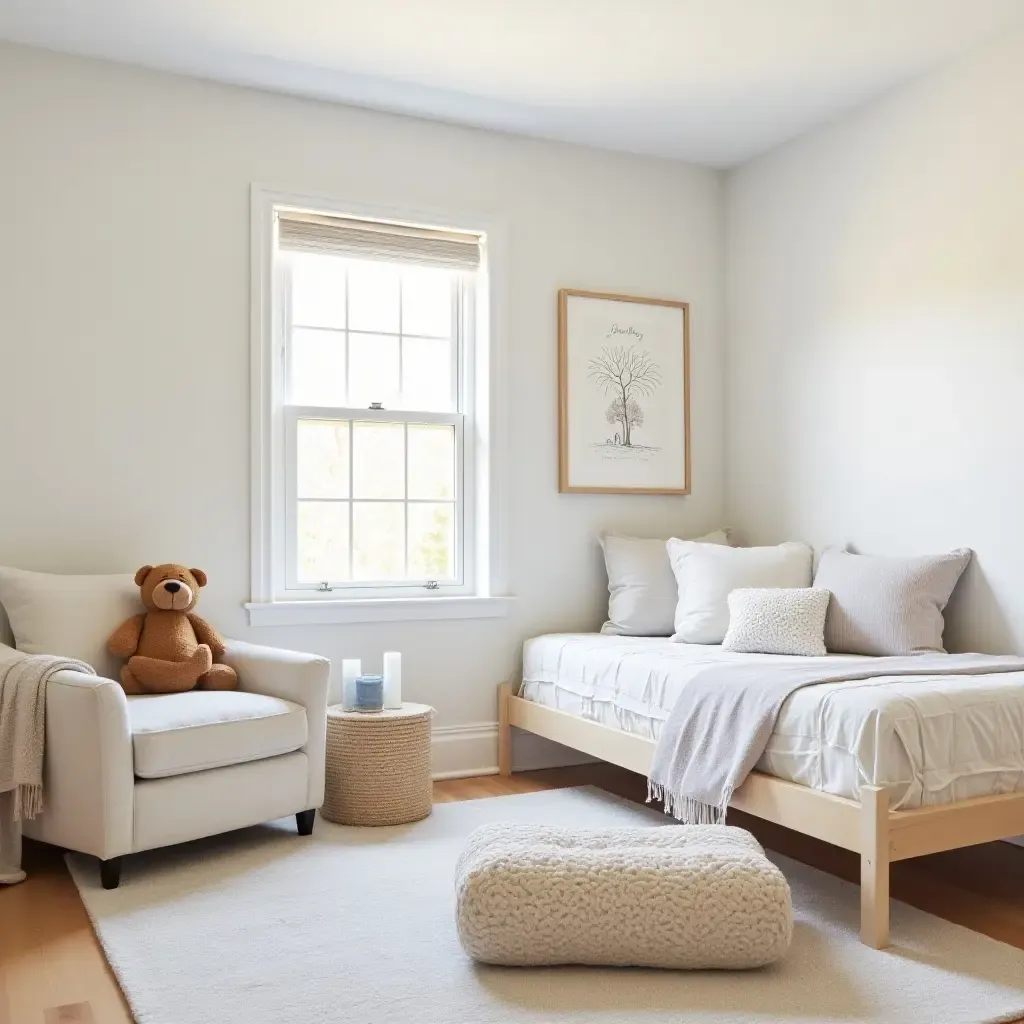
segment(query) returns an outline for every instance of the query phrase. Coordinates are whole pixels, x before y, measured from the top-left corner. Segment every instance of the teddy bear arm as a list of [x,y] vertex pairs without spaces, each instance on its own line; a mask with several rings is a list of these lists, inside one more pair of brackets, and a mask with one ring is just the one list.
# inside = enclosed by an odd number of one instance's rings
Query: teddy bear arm
[[107,649],[114,656],[126,658],[136,653],[141,635],[145,616],[139,613],[125,621],[112,633],[107,642]]
[[225,642],[216,630],[208,623],[195,613],[189,613],[188,618],[191,624],[198,643],[207,644],[215,657],[223,656],[226,650]]

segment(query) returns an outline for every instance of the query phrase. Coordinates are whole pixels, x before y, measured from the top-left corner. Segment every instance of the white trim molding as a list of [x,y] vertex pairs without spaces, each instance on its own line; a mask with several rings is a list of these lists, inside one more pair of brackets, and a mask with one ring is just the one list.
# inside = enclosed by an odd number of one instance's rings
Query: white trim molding
[[443,597],[350,599],[344,600],[309,600],[254,602],[245,604],[250,626],[326,625],[381,622],[484,619],[506,617],[514,599],[508,597],[442,596]]
[[497,774],[497,742],[498,730],[497,721],[448,726],[434,727],[432,733],[432,777],[437,780]]
[[[498,722],[482,722],[469,724],[434,727],[432,734],[432,777],[437,780],[493,775],[498,773]],[[589,763],[596,761],[593,757],[521,730],[514,730],[513,743],[513,763],[516,771],[522,771]]]

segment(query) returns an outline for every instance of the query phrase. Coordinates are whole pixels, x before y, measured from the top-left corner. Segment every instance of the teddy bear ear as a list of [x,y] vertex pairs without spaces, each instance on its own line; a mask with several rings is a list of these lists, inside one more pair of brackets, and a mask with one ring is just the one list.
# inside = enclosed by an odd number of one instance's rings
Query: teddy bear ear
[[137,570],[135,574],[134,581],[137,586],[141,586],[149,572],[152,570],[153,566],[149,565],[144,565]]
[[196,568],[191,568],[189,571],[194,578],[199,587],[203,587],[207,585],[208,580],[207,575],[203,570]]

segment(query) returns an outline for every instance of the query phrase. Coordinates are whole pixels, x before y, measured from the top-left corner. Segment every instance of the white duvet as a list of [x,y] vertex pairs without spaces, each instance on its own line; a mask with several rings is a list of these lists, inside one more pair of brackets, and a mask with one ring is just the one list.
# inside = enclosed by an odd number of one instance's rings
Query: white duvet
[[[758,768],[774,776],[840,796],[857,799],[862,783],[887,787],[894,808],[911,808],[1024,789],[1024,672],[984,676],[884,677],[863,681],[823,684],[798,690],[785,703]],[[677,644],[665,639],[576,634],[540,636],[525,643],[522,697],[647,738],[656,739],[689,673],[699,665],[731,660],[794,661],[806,664],[810,659],[730,653],[717,646]]]

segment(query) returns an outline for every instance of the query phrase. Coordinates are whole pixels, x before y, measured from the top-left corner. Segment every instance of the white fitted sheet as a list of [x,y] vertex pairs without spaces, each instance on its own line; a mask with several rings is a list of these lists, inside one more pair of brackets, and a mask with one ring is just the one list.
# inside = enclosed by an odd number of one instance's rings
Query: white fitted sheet
[[[1024,789],[1024,672],[981,676],[893,677],[810,686],[797,691],[785,702],[758,768],[768,774],[836,795],[857,799],[862,783],[887,787],[893,809],[920,807]],[[842,656],[814,659],[731,653],[716,646],[673,643],[667,639],[578,634],[556,634],[533,638],[524,644],[523,697],[574,715],[655,740],[690,672],[699,666],[726,661],[838,661]]]

